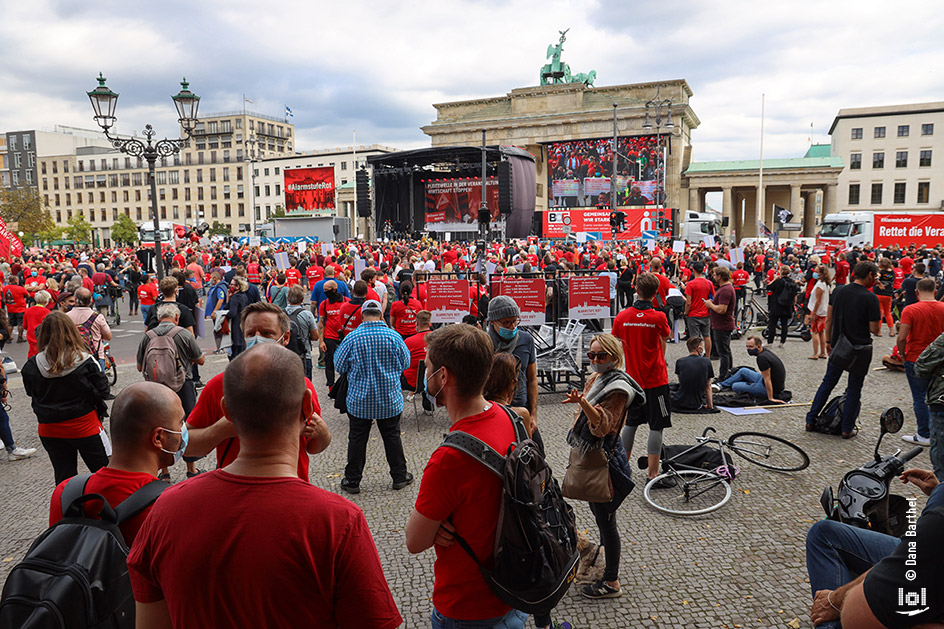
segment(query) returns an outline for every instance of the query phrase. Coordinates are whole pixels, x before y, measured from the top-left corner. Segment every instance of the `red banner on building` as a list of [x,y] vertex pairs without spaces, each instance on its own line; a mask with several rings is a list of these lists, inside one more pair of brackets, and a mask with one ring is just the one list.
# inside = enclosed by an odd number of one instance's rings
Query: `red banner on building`
[[569,298],[569,319],[587,319],[604,318],[610,316],[610,277],[598,275],[596,276],[573,276],[569,278],[568,294]]
[[903,248],[912,243],[922,246],[933,246],[944,242],[944,214],[875,214],[874,223],[873,246],[878,247],[883,247],[896,244]]
[[333,167],[317,167],[311,168],[284,169],[284,194],[286,206],[286,212],[315,212],[335,209],[335,179]]
[[543,278],[523,278],[496,276],[492,278],[492,296],[505,295],[513,299],[520,309],[520,325],[540,325],[545,323],[545,307],[546,301],[545,296],[546,286]]
[[[583,208],[567,210],[556,209],[543,212],[543,233],[545,238],[565,238],[572,235],[587,234],[588,239],[609,240],[614,238],[610,223],[611,211],[607,209]],[[629,240],[641,238],[643,231],[658,231],[657,209],[634,209],[620,208],[619,211],[625,215],[624,230],[617,233],[615,237],[620,240]]]
[[[478,229],[477,217],[481,202],[481,178],[460,178],[425,180],[425,222],[427,231],[473,231]],[[489,178],[486,183],[487,202],[492,220],[500,219],[498,185],[497,178]]]
[[430,320],[434,323],[461,323],[463,316],[470,314],[470,293],[469,280],[430,278],[427,283],[427,308],[432,316]]

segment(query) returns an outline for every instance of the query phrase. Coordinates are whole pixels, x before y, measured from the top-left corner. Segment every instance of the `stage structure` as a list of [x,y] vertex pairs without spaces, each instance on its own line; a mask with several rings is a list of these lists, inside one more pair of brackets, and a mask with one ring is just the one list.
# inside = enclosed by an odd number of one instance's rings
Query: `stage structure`
[[[453,146],[420,149],[367,157],[373,171],[374,214],[377,233],[386,236],[432,232],[442,239],[447,232],[452,240],[472,240],[479,237],[480,219],[487,219],[489,234],[494,237],[523,238],[530,233],[535,204],[536,180],[535,157],[525,150],[511,146]],[[482,183],[483,165],[486,179],[485,192],[488,215],[478,216],[482,200]]]

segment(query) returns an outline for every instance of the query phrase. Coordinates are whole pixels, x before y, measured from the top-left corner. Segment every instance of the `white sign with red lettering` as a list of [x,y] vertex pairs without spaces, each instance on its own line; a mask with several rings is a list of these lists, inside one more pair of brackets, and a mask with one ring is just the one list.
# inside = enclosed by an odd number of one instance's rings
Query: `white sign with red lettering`
[[570,319],[587,319],[604,318],[610,316],[610,278],[606,276],[574,276],[569,279],[568,295],[569,299],[569,306],[568,315]]
[[431,322],[436,323],[461,323],[463,317],[470,314],[470,290],[468,280],[430,278],[427,283],[427,308],[431,314]]

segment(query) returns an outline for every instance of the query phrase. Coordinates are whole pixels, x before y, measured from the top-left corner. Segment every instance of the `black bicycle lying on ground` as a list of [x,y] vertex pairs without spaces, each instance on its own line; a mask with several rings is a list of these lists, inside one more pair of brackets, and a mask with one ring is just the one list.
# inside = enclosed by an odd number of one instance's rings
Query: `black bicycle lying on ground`
[[[698,515],[715,511],[731,499],[731,484],[740,472],[738,467],[729,463],[731,458],[726,451],[727,449],[750,462],[770,470],[785,472],[799,471],[809,466],[810,458],[800,447],[785,439],[769,434],[757,432],[737,432],[727,439],[708,437],[708,432],[715,433],[715,428],[707,427],[701,436],[696,438],[696,444],[662,461],[663,473],[648,482],[644,490],[645,500],[657,510],[672,515]],[[707,444],[715,445],[720,451],[720,465],[711,470],[682,463],[689,454]]]

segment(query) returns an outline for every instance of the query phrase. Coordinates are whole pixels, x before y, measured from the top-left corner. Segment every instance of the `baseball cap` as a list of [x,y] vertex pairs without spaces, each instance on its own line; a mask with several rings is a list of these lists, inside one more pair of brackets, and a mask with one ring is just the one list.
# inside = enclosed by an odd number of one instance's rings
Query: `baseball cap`
[[381,304],[376,300],[370,299],[363,302],[362,307],[362,312],[366,312],[371,311],[379,313],[382,313],[382,309]]

